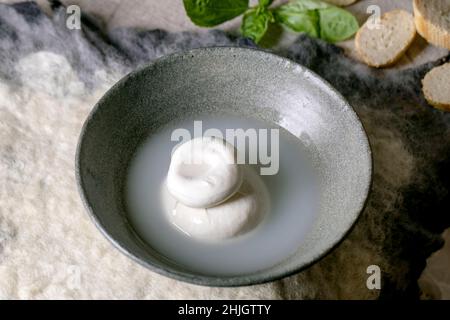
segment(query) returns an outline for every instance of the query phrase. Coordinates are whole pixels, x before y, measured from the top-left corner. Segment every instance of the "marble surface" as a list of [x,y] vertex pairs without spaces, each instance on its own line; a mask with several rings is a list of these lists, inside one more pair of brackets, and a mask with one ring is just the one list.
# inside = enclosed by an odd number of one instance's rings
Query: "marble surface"
[[[344,52],[337,47],[304,37],[292,40],[285,46],[277,47],[277,52],[311,68],[333,84],[347,97],[363,120],[374,151],[375,172],[373,191],[368,205],[356,227],[345,241],[331,254],[308,270],[290,278],[260,286],[235,289],[203,288],[184,284],[158,276],[136,265],[114,250],[101,236],[87,219],[77,194],[73,174],[73,159],[76,141],[81,124],[91,107],[106,89],[126,72],[163,54],[190,47],[220,44],[236,44],[239,40],[219,31],[209,32],[172,33],[107,27],[108,33],[100,34],[86,25],[81,32],[65,29],[63,9],[57,9],[52,19],[43,14],[38,7],[30,4],[12,6],[0,5],[0,53],[3,63],[0,67],[0,175],[4,182],[0,196],[0,297],[7,298],[308,298],[371,298],[420,297],[417,281],[425,265],[426,258],[444,244],[440,235],[450,224],[445,208],[449,207],[448,192],[449,188],[450,120],[448,115],[427,106],[420,92],[420,79],[427,70],[443,61],[435,61],[407,70],[374,71],[345,57]],[[366,287],[367,267],[374,264],[379,265],[383,273],[381,290],[370,290]],[[121,3],[109,2],[105,7],[112,22],[122,14]],[[423,282],[431,297],[447,297],[433,285],[434,275]],[[439,274],[439,268],[434,268],[429,275]],[[47,6],[47,14],[53,14]]]

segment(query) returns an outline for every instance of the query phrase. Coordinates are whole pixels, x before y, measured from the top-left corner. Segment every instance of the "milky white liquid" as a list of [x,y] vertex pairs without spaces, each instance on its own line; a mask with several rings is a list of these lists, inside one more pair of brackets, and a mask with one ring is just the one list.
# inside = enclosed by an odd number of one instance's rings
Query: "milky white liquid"
[[[315,180],[312,165],[305,149],[298,140],[289,133],[273,124],[270,125],[253,119],[244,119],[239,116],[221,115],[216,117],[208,116],[197,116],[193,119],[188,119],[171,123],[150,136],[138,149],[130,164],[126,183],[125,194],[130,222],[139,236],[150,246],[168,259],[194,272],[212,276],[225,275],[239,275],[253,272],[271,267],[285,259],[295,252],[314,222],[317,210],[315,201],[317,184]],[[193,120],[202,120],[203,131],[212,128],[220,129],[225,137],[225,129],[247,128],[280,128],[279,152],[279,173],[271,176],[261,176],[270,196],[270,210],[260,224],[250,232],[232,239],[212,243],[191,238],[179,230],[169,222],[161,202],[161,187],[164,181],[169,167],[172,149],[178,142],[171,141],[172,131],[178,128],[186,128],[193,134]],[[258,165],[254,165],[254,170],[259,173]]]

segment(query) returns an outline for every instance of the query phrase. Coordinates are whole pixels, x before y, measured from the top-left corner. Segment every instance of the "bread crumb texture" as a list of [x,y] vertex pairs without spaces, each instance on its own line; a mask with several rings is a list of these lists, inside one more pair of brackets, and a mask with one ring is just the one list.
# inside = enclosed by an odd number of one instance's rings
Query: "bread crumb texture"
[[375,67],[385,67],[393,64],[398,61],[412,43],[416,34],[413,16],[409,13],[403,10],[396,10],[385,13],[377,23],[377,21],[368,20],[360,29],[357,34],[355,40],[355,46],[360,57],[367,65]]
[[426,74],[422,82],[423,86],[423,91],[426,99],[428,103],[441,110],[450,111],[450,62],[445,64],[434,68]]

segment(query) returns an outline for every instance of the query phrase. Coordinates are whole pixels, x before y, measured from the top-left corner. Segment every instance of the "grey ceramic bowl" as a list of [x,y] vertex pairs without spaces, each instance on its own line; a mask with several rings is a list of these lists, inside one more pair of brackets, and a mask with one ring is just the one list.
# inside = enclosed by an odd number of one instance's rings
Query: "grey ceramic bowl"
[[[97,104],[86,121],[81,133],[76,160],[76,173],[81,195],[87,209],[100,231],[121,251],[139,263],[158,273],[191,283],[213,286],[234,286],[256,284],[281,278],[299,271],[321,258],[342,240],[356,221],[365,204],[371,184],[372,162],[369,143],[361,123],[352,108],[334,88],[308,69],[289,60],[264,51],[232,47],[218,47],[197,49],[167,56],[128,75],[111,88]],[[296,252],[289,258],[270,268],[251,274],[227,276],[204,275],[189,271],[166,259],[140,239],[129,223],[123,197],[125,176],[129,162],[140,142],[163,125],[176,118],[207,112],[211,114],[223,111],[279,124],[300,139],[312,156],[317,171],[320,188],[320,202],[316,223]]]

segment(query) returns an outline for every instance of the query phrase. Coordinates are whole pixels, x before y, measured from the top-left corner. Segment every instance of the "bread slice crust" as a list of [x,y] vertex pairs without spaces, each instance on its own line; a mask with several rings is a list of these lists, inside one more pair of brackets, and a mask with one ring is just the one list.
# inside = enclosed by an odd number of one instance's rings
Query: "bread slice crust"
[[[443,65],[434,68],[428,72],[425,76],[422,81],[422,90],[427,101],[431,105],[438,109],[446,111],[450,111],[450,62]],[[435,90],[439,90],[447,94],[447,98],[438,97]]]
[[[446,48],[450,50],[450,23],[444,24],[442,15],[446,12],[439,12],[438,10],[439,6],[443,10],[446,5],[450,10],[450,5],[445,3],[446,0],[414,0],[413,2],[414,16],[417,32],[430,43],[436,46]],[[432,15],[433,8],[436,10],[436,14]],[[448,17],[450,22],[450,14]]]
[[402,10],[393,10],[382,15],[380,19],[381,27],[384,28],[388,26],[394,19],[404,19],[409,25],[407,26],[410,30],[404,39],[400,39],[403,41],[403,46],[399,49],[391,53],[390,57],[382,61],[376,61],[369,56],[367,51],[368,49],[364,47],[363,37],[366,36],[372,32],[368,25],[369,21],[367,21],[358,31],[355,38],[355,46],[359,56],[364,62],[370,66],[378,68],[391,66],[397,62],[405,53],[415,39],[416,31],[413,16],[409,12]]

